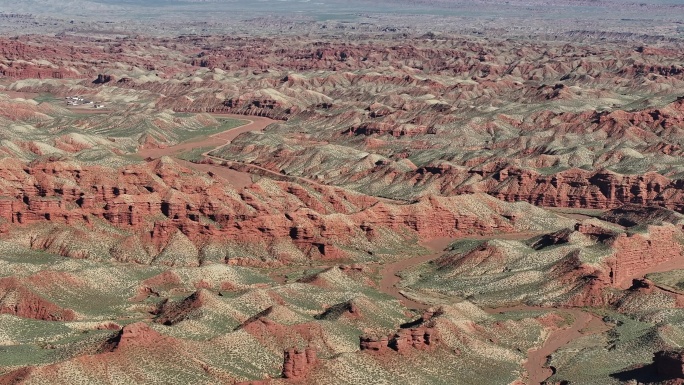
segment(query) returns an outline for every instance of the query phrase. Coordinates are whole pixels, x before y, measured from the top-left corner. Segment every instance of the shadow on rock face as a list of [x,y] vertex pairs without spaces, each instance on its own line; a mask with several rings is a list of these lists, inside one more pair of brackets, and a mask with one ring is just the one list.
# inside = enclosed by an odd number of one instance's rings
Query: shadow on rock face
[[645,383],[658,382],[666,379],[661,377],[657,372],[655,364],[650,364],[648,365],[634,368],[611,374],[610,376],[619,380],[622,382],[635,381],[639,383]]

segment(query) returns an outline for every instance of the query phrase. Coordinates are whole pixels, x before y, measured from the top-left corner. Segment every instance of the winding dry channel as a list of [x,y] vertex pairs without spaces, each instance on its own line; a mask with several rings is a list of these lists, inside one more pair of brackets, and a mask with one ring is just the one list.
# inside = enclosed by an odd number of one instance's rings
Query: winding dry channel
[[[239,190],[252,184],[252,178],[254,174],[246,171],[240,171],[227,166],[231,164],[240,166],[244,169],[253,171],[257,174],[271,177],[277,180],[288,180],[307,185],[324,186],[322,183],[305,177],[290,175],[285,175],[261,166],[222,158],[210,155],[214,151],[229,144],[234,139],[242,133],[253,131],[262,131],[271,124],[282,122],[271,118],[221,113],[210,113],[210,115],[219,118],[230,118],[247,121],[247,124],[208,136],[200,140],[193,140],[162,148],[143,149],[138,151],[138,155],[147,158],[155,159],[165,156],[174,157],[176,162],[186,167],[203,172],[210,172],[225,179],[227,183]],[[198,148],[213,147],[201,154],[206,159],[214,160],[216,164],[190,162],[175,157],[181,153]],[[406,204],[406,202],[389,198],[375,197],[377,200],[395,204]]]
[[[529,350],[524,366],[527,376],[526,383],[532,385],[540,384],[553,374],[553,370],[546,365],[548,356],[579,337],[588,334],[584,329],[599,330],[606,328],[605,324],[594,314],[578,309],[557,309],[523,306],[485,309],[488,313],[502,313],[525,310],[558,310],[572,315],[574,321],[568,327],[551,331],[540,348]],[[214,146],[212,150],[202,153],[205,157],[219,161],[225,161],[207,154],[228,144],[240,134],[252,131],[261,131],[269,125],[278,122],[268,118],[229,114],[212,114],[213,116],[247,120],[247,124],[212,135],[200,140],[186,142],[164,148],[154,149],[145,149],[138,152],[140,156],[155,159],[164,156],[173,156],[193,149]],[[456,239],[446,238],[439,238],[423,244],[433,252],[382,265],[379,290],[401,301],[405,307],[425,310],[431,306],[404,296],[399,288],[400,279],[399,272],[433,260],[443,254],[445,248]],[[252,183],[251,174],[216,164],[198,164],[175,158],[180,164],[198,171],[211,172],[223,178],[236,188],[243,188]],[[522,232],[484,236],[470,237],[466,239],[504,239],[515,240],[526,239],[541,234],[538,232]],[[268,174],[278,174],[274,171],[251,165]],[[304,182],[318,184],[317,182],[296,177]]]
[[[483,309],[491,314],[518,311],[558,311],[571,315],[573,320],[569,326],[551,331],[546,338],[542,346],[536,349],[530,349],[523,365],[526,373],[525,383],[531,385],[541,384],[547,379],[554,374],[553,368],[547,366],[547,357],[576,339],[588,334],[592,334],[608,329],[607,325],[595,314],[574,308],[546,308],[520,305],[522,306]],[[400,300],[405,307],[425,310],[431,305],[416,301],[403,295],[398,285],[401,281],[400,272],[433,260],[443,255],[445,247],[457,239],[444,238],[439,238],[423,244],[433,252],[431,253],[413,257],[382,266],[379,290]],[[503,239],[516,240],[527,239],[540,234],[539,232],[521,232],[514,233],[462,238],[458,239],[478,239],[482,240],[495,239]]]
[[[163,156],[169,156],[173,157],[183,152],[198,148],[215,146],[209,151],[201,155],[207,156],[207,153],[225,146],[242,133],[253,131],[261,131],[271,124],[279,122],[270,118],[230,114],[210,114],[218,118],[230,118],[247,121],[247,124],[208,136],[204,139],[185,142],[176,145],[163,148],[144,149],[139,151],[138,155],[147,158],[157,159]],[[251,174],[215,164],[203,164],[195,163],[176,158],[174,158],[179,164],[198,171],[207,172],[211,172],[223,178],[233,186],[238,189],[244,188],[252,183]],[[219,158],[211,157],[216,160],[224,160]]]

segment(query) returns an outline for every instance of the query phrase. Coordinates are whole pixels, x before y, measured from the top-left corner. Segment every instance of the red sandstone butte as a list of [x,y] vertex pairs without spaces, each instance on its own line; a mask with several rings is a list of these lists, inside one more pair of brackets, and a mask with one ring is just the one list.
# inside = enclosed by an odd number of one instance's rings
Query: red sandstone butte
[[284,378],[296,380],[305,378],[308,374],[318,362],[316,351],[312,347],[308,347],[303,350],[299,350],[294,348],[290,348],[284,352],[284,361],[282,374]]

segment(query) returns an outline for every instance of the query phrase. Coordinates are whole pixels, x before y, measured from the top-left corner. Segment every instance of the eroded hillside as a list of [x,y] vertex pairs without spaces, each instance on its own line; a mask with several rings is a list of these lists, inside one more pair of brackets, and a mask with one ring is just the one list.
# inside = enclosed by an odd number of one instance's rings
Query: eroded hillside
[[683,380],[681,347],[684,343],[684,164],[681,160],[684,137],[684,69],[681,43],[595,42],[591,44],[439,35],[394,36],[358,34],[343,41],[327,37],[232,37],[206,36],[102,38],[27,36],[0,40],[0,383],[256,383],[539,384],[616,384],[625,382],[676,383]]

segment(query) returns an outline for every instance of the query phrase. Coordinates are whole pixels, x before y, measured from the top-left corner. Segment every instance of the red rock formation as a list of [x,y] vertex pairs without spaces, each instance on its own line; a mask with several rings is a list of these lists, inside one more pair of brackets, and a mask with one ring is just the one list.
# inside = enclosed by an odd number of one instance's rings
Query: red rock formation
[[155,322],[169,326],[184,320],[190,315],[192,311],[201,307],[209,301],[212,294],[205,289],[201,289],[177,303],[164,302],[159,310],[160,315],[155,320]]
[[160,334],[153,329],[147,324],[143,322],[137,322],[125,326],[115,335],[106,341],[99,350],[99,353],[118,353],[141,348],[145,349],[151,346],[157,346],[166,343],[167,345],[171,343],[171,339]]
[[423,326],[422,327],[407,329],[400,329],[398,333],[389,341],[389,346],[393,349],[400,353],[405,352],[411,347],[415,349],[424,350],[434,348],[439,339],[436,329]]
[[569,170],[547,176],[530,170],[502,169],[495,178],[484,183],[483,188],[490,194],[505,201],[526,201],[536,205],[555,207],[575,207],[605,209],[615,208],[627,203],[644,204],[653,204],[679,211],[684,211],[684,194],[681,193],[682,181],[670,179],[656,173],[649,173],[642,175],[621,175],[606,171],[591,172],[577,169]]
[[616,299],[615,290],[607,290],[612,287],[607,267],[588,264],[583,262],[580,256],[580,250],[575,250],[555,264],[547,274],[548,281],[547,285],[551,288],[564,287],[569,289],[569,296],[553,304],[572,307],[591,306],[604,306],[612,304]]
[[282,375],[285,378],[293,380],[299,380],[305,378],[311,370],[315,367],[318,362],[316,351],[312,347],[308,347],[303,350],[299,350],[294,348],[289,349],[284,352],[284,358]]
[[656,265],[682,256],[683,247],[677,239],[682,233],[673,226],[649,226],[647,235],[635,234],[630,236],[623,233],[619,235],[610,242],[611,247],[615,249],[615,253],[606,263],[610,269],[611,285],[618,287],[623,287],[631,282],[632,278],[643,274],[643,272]]
[[409,352],[411,348],[421,350],[433,350],[440,340],[438,331],[432,326],[428,326],[427,322],[437,315],[441,314],[441,310],[435,311],[429,308],[421,317],[414,321],[403,325],[396,333],[377,338],[366,336],[360,336],[360,350],[380,353],[387,352],[391,350],[401,353]]
[[596,240],[600,241],[617,236],[617,234],[610,230],[585,221],[586,222],[579,223],[575,225],[575,230]]
[[378,122],[367,122],[349,129],[342,134],[357,135],[371,135],[376,134],[380,135],[387,134],[397,137],[406,136],[415,136],[427,133],[429,129],[427,126],[419,125],[397,124]]
[[[140,262],[149,262],[156,255],[171,247],[228,239],[246,243],[289,239],[305,253],[316,258],[337,259],[345,257],[347,253],[340,247],[356,237],[373,238],[379,229],[410,230],[424,239],[511,230],[514,219],[497,214],[506,211],[504,205],[485,196],[427,197],[413,204],[384,203],[374,198],[332,187],[316,186],[316,197],[303,191],[301,187],[291,183],[276,182],[277,192],[271,188],[267,193],[258,183],[236,194],[226,192],[224,185],[214,178],[196,174],[164,157],[146,164],[130,166],[118,171],[95,167],[84,167],[68,162],[56,161],[24,165],[19,162],[4,162],[0,169],[0,187],[7,198],[0,201],[0,217],[11,223],[24,226],[38,223],[81,224],[90,226],[93,219],[100,218],[120,228],[145,229],[139,241],[128,238],[122,239],[111,252],[121,260],[129,260],[125,253],[140,250],[151,254],[149,258],[134,258]],[[47,249],[65,256],[84,258],[88,255],[87,247],[77,250],[62,244],[64,238],[59,231],[39,235],[31,239],[31,246],[38,249]],[[462,202],[482,201],[494,211],[486,215],[459,208]],[[198,262],[176,261],[183,264]],[[141,245],[154,245],[151,249]]]
[[126,326],[120,331],[118,346],[120,348],[125,348],[134,345],[142,345],[158,341],[164,338],[163,336],[151,328],[145,322],[137,322]]
[[[681,231],[675,226],[668,224],[657,226],[652,225],[647,227],[647,233],[630,235],[601,228],[586,222],[577,225],[578,231],[593,238],[596,242],[605,245],[607,254],[598,265],[581,262],[579,251],[573,252],[553,267],[549,276],[553,285],[562,285],[573,288],[562,302],[563,306],[599,306],[614,305],[622,301],[627,293],[621,293],[613,288],[627,289],[631,287],[641,293],[649,293],[656,289],[650,282],[640,278],[660,264],[681,261],[683,249],[677,240],[681,235]],[[682,302],[682,297],[673,292],[666,292],[679,307]]]
[[63,308],[55,304],[50,302],[34,293],[16,278],[12,277],[0,278],[0,313],[11,314],[20,317],[49,321],[72,321],[76,319],[76,314],[73,310]]
[[439,334],[435,328],[424,326],[420,326],[415,328],[400,329],[393,335],[376,338],[365,336],[360,336],[360,350],[364,350],[381,353],[389,351],[390,349],[400,353],[409,353],[411,348],[421,350],[430,350],[435,348],[439,341]]
[[359,346],[361,351],[368,351],[381,353],[386,352],[390,350],[389,345],[390,336],[385,336],[378,338],[367,336],[360,336],[360,344]]
[[[329,307],[322,313],[314,317],[317,319],[330,319],[335,320],[341,317],[346,317],[349,319],[359,319],[363,317],[363,316],[359,308],[353,300],[349,300]],[[307,283],[324,286],[330,286],[322,282],[315,282],[318,280],[315,279],[311,281],[307,281]],[[302,279],[298,282],[304,282]]]

